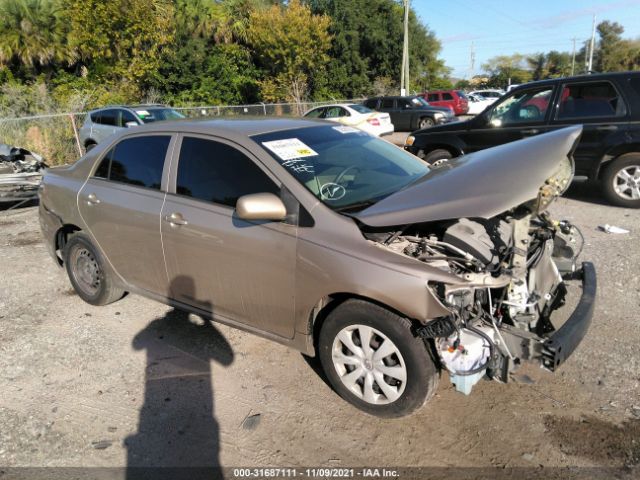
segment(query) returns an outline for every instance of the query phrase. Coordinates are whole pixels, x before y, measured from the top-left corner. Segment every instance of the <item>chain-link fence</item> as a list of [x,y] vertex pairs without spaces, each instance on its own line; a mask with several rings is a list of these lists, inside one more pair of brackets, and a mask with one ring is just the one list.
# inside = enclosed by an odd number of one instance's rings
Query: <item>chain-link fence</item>
[[[16,118],[0,118],[0,143],[8,144],[21,147],[39,154],[44,157],[48,165],[58,165],[75,162],[84,152],[84,148],[78,137],[78,130],[82,125],[86,116],[86,112],[41,115]],[[175,108],[189,118],[204,118],[250,116],[301,116],[308,110],[317,106],[336,103],[358,103],[363,100],[338,100],[340,101],[264,104],[185,107]]]

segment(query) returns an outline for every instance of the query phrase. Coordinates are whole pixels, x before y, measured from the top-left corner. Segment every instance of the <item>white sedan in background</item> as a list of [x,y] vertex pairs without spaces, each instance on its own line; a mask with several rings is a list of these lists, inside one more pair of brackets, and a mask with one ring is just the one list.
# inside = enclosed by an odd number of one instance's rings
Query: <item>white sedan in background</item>
[[468,115],[476,115],[480,113],[488,106],[494,103],[495,99],[489,99],[477,94],[467,93],[468,103]]
[[326,105],[314,108],[305,113],[303,117],[312,118],[319,118],[334,121],[343,125],[357,128],[375,136],[381,136],[390,134],[394,132],[394,126],[391,122],[389,114],[374,111],[360,104],[335,104],[333,105]]

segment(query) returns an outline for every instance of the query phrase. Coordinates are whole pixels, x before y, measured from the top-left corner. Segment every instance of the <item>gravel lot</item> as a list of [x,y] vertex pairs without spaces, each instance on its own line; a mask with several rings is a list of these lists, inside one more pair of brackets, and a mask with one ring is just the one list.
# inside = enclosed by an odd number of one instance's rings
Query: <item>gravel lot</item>
[[[584,342],[556,375],[525,365],[509,385],[481,381],[468,398],[455,392],[443,374],[436,397],[415,415],[400,420],[380,420],[358,412],[334,394],[315,371],[316,363],[285,347],[220,325],[213,325],[133,294],[107,307],[91,307],[74,294],[64,271],[56,267],[42,244],[35,207],[0,213],[0,466],[66,466],[197,465],[250,466],[321,466],[602,467],[637,467],[626,473],[639,475],[640,457],[640,299],[639,212],[602,205],[591,184],[578,184],[552,207],[556,217],[567,218],[582,228],[587,241],[582,257],[595,262],[599,280],[598,303],[592,327]],[[610,235],[596,229],[606,223],[631,229],[631,234]]]

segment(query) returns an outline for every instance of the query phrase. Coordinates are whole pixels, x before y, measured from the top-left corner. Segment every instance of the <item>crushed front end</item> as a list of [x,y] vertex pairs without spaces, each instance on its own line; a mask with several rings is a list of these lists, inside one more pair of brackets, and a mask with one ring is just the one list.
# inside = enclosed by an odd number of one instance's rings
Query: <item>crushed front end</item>
[[[443,368],[447,370],[458,391],[469,394],[474,384],[484,377],[506,382],[510,373],[525,361],[536,361],[545,369],[554,371],[570,356],[587,332],[593,313],[596,288],[596,277],[593,265],[588,262],[577,264],[584,240],[578,228],[565,221],[553,221],[546,212],[539,213],[563,187],[551,193],[545,184],[536,200],[488,220],[467,218],[413,225],[391,234],[379,232],[367,234],[370,239],[399,254],[410,256],[439,269],[455,274],[461,281],[455,284],[429,283],[428,287],[449,311],[449,315],[432,319],[416,330],[417,334],[434,344]],[[551,315],[564,307],[569,285],[574,282],[581,283],[581,299],[572,314],[562,324]]]

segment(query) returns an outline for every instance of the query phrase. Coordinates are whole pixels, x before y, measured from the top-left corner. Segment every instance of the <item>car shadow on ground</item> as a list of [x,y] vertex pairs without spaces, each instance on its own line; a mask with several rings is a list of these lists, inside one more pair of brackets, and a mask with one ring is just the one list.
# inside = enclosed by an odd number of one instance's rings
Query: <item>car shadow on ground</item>
[[602,188],[599,182],[591,180],[577,180],[572,182],[568,190],[564,194],[565,197],[570,198],[574,200],[606,206],[613,206],[604,197],[602,193]]
[[[146,350],[145,388],[144,402],[140,411],[138,431],[125,439],[127,454],[127,479],[149,478],[158,479],[195,479],[202,478],[213,479],[222,478],[219,456],[220,444],[218,423],[215,416],[211,361],[227,366],[233,362],[234,356],[231,346],[212,322],[180,310],[172,309],[163,316],[152,321],[134,337],[132,344],[134,350]],[[190,277],[176,277],[171,285],[180,285],[184,294],[195,299],[195,287]]]

